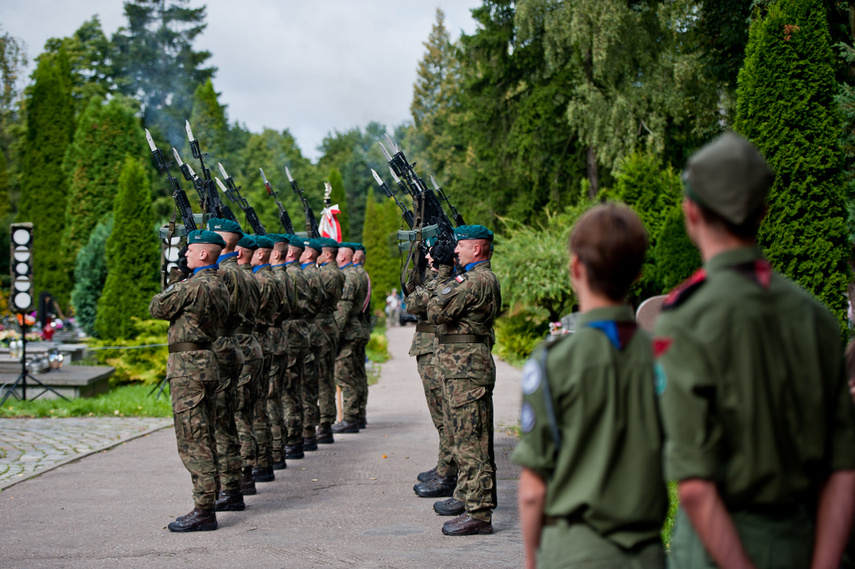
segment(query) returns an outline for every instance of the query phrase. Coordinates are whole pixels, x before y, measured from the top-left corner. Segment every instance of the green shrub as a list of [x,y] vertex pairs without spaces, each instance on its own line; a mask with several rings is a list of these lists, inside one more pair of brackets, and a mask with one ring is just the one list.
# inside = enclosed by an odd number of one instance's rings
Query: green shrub
[[[165,377],[168,354],[167,344],[167,330],[170,322],[159,320],[142,320],[132,317],[131,330],[133,339],[123,340],[91,340],[88,346],[93,349],[98,365],[111,365],[117,369],[111,379],[112,385],[134,382],[140,382],[146,384],[156,384]],[[148,346],[154,344],[163,344],[156,347],[134,348],[136,346]],[[129,348],[131,349],[103,349],[112,347]]]
[[370,339],[366,347],[366,354],[369,359],[370,360],[377,363],[383,363],[387,361],[391,358],[388,348],[388,340],[384,334],[376,332],[371,332]]
[[101,221],[90,234],[87,244],[81,248],[77,255],[75,270],[75,284],[71,294],[71,300],[79,326],[90,336],[96,337],[95,323],[97,312],[97,304],[103,290],[107,276],[106,253],[106,244],[113,228],[113,216],[109,214]]
[[495,323],[496,344],[494,348],[495,354],[513,365],[519,366],[529,357],[536,346],[545,338],[549,328],[549,319],[543,310],[529,309],[521,309],[511,314],[506,314],[497,319]]

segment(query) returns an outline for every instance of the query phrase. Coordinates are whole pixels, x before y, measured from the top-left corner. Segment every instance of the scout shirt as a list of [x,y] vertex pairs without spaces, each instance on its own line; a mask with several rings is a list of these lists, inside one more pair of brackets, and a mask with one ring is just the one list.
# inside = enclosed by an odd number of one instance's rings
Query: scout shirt
[[655,328],[654,351],[657,358],[657,386],[665,436],[665,474],[669,480],[696,478],[714,481],[726,506],[732,511],[755,506],[786,506],[810,503],[831,471],[855,469],[855,410],[848,392],[839,325],[827,309],[791,281],[775,273],[756,246],[725,251],[708,261],[702,270],[668,298]]
[[341,268],[345,280],[340,300],[337,305],[334,318],[341,333],[341,340],[346,341],[353,341],[361,337],[361,325],[359,317],[365,295],[365,284],[352,263]]
[[[490,351],[494,342],[493,324],[501,308],[501,295],[499,283],[490,267],[490,260],[468,264],[465,273],[452,277],[436,286],[435,293],[427,304],[428,322],[437,326],[436,366],[443,378],[470,378],[476,385],[492,387],[495,383],[495,365]],[[458,335],[469,335],[480,337],[484,341],[445,342]],[[472,400],[481,396],[476,393],[471,393]]]
[[[626,549],[657,539],[667,512],[668,496],[662,473],[662,434],[658,414],[650,337],[636,326],[631,309],[625,306],[596,309],[580,314],[575,334],[567,334],[541,345],[524,367],[520,441],[510,457],[514,462],[537,473],[547,482],[544,515],[584,523],[605,538]],[[561,442],[558,452],[548,409],[550,404]]]
[[[417,317],[417,324],[410,349],[408,355],[413,357],[433,353],[435,350],[435,330],[427,331],[434,327],[427,322],[427,317],[426,304],[420,303],[417,298],[417,294],[415,291],[406,296],[405,303],[407,308],[407,312]],[[437,272],[429,268],[425,271],[424,278],[424,284],[437,280]]]
[[[152,298],[148,309],[152,317],[170,321],[168,332],[168,344],[189,342],[203,345],[213,342],[217,336],[217,330],[228,315],[228,290],[216,271],[216,264],[205,267],[197,268],[189,278],[170,285],[163,291]],[[212,350],[195,350],[170,353],[167,365],[167,377],[196,376],[201,380],[211,379],[198,375],[208,373],[216,375],[216,361]]]

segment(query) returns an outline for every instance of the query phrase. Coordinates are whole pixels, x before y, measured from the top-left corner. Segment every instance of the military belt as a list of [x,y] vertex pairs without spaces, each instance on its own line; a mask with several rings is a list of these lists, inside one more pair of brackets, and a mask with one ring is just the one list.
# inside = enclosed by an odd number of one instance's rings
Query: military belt
[[234,329],[226,328],[218,328],[216,331],[216,335],[219,337],[230,337],[235,335],[235,331]]
[[200,343],[188,342],[177,342],[179,343],[169,344],[168,351],[170,354],[180,352],[204,350],[211,350],[211,343],[209,342]]
[[445,335],[437,336],[438,342],[440,344],[474,343],[480,343],[489,344],[490,337],[486,335],[466,334],[451,334],[449,335]]
[[254,332],[255,328],[251,326],[240,326],[234,330],[235,334],[250,335]]
[[426,333],[436,333],[436,326],[431,324],[421,322],[417,322],[416,327],[416,331]]
[[553,516],[543,515],[543,526],[545,527],[563,525],[572,525],[583,522],[582,516],[578,514],[563,516]]

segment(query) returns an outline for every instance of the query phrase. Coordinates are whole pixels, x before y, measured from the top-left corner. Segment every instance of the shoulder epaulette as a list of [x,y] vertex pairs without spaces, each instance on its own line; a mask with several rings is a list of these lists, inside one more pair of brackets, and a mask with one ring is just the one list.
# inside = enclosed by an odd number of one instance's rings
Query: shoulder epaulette
[[675,308],[684,302],[702,286],[706,279],[707,275],[705,270],[702,268],[697,271],[688,279],[679,285],[670,292],[664,302],[662,308],[664,310]]

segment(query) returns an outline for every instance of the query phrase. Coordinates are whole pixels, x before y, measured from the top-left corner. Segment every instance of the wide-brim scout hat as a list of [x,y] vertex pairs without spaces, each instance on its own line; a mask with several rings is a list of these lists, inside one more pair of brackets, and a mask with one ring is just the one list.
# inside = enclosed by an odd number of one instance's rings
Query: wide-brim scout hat
[[207,223],[207,229],[210,231],[234,233],[240,235],[244,234],[239,224],[234,221],[221,218],[210,218]]
[[702,148],[690,157],[682,176],[685,192],[689,199],[717,214],[737,226],[760,214],[765,203],[767,193],[774,181],[774,173],[756,147],[743,137],[733,132],[726,132]]
[[209,244],[216,245],[223,248],[226,247],[226,243],[221,236],[214,232],[206,230],[195,230],[188,233],[187,240],[188,245],[197,244]]

